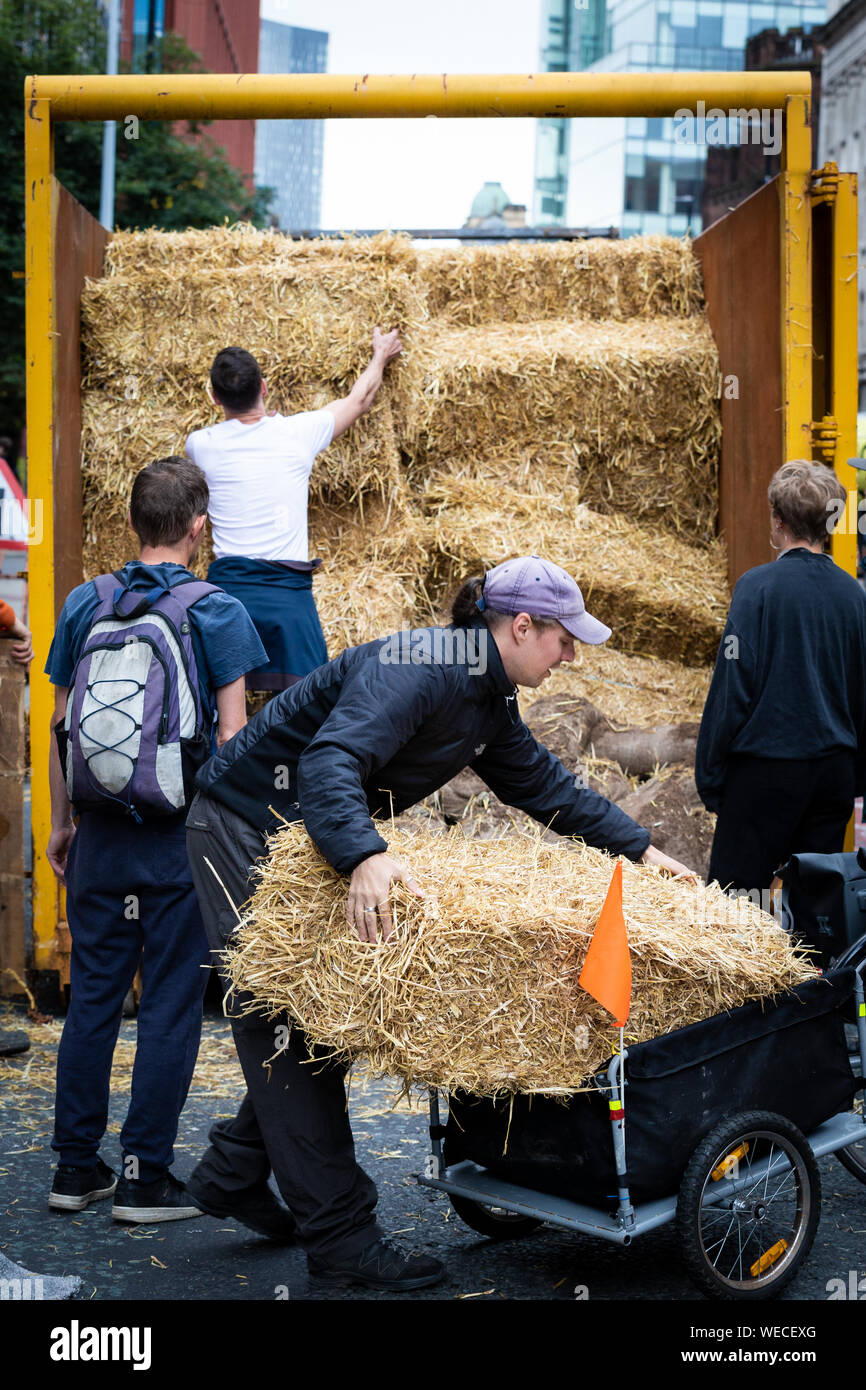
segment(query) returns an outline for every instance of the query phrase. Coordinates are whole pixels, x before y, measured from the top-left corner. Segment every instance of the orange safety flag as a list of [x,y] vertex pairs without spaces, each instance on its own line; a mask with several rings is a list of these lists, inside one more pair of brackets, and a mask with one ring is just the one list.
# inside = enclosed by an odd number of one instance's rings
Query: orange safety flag
[[628,1019],[631,997],[631,966],[627,935],[622,908],[622,865],[619,861],[615,868],[578,983],[612,1014],[618,1027],[623,1027]]

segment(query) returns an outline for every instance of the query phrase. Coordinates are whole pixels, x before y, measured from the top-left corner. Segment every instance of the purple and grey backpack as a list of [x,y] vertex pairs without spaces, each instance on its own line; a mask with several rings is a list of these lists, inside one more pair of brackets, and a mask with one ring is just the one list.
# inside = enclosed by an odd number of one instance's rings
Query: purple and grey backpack
[[185,807],[195,771],[210,754],[210,729],[206,729],[188,613],[190,607],[218,587],[196,579],[182,580],[170,589],[157,585],[144,591],[127,588],[119,572],[94,578],[99,604],[73,674],[61,744],[68,796],[78,811],[121,808],[137,821],[176,813]]

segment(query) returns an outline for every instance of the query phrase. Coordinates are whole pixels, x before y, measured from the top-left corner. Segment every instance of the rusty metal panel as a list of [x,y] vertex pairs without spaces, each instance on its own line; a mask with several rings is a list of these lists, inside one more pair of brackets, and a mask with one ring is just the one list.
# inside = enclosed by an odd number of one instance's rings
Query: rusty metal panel
[[80,455],[81,413],[80,345],[80,300],[85,277],[97,278],[103,275],[104,254],[110,235],[63,186],[54,179],[53,190],[56,245],[59,249],[55,279],[56,355],[54,446],[55,608],[58,614],[69,591],[82,581],[82,493]]
[[722,380],[722,443],[720,473],[720,529],[727,543],[729,581],[733,584],[749,568],[771,560],[766,490],[773,473],[784,461],[779,200],[776,178],[695,239],[695,250],[702,264],[709,321],[719,351]]

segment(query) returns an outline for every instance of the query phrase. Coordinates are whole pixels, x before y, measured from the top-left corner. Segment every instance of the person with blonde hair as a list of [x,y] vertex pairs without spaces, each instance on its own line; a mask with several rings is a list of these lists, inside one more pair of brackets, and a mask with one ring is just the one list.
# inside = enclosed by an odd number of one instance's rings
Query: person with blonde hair
[[855,797],[864,790],[864,754],[866,750],[866,596],[857,581],[836,565],[825,549],[848,496],[832,469],[818,463],[800,460],[787,463],[773,475],[768,490],[771,547],[778,552],[775,561],[748,570],[736,584],[700,727],[696,760],[696,785],[706,808],[718,813],[708,878],[741,891],[769,888],[776,870],[793,852],[841,852]]

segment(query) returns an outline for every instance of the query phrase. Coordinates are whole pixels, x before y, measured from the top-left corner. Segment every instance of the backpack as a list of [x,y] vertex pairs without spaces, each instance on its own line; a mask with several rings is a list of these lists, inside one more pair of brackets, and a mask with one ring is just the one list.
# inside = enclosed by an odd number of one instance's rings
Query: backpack
[[782,881],[782,925],[819,952],[820,964],[826,969],[837,963],[866,933],[866,851],[862,848],[854,852],[794,854],[777,872]]
[[158,584],[145,591],[129,589],[118,571],[93,579],[99,603],[73,673],[64,724],[58,727],[58,739],[69,798],[77,810],[121,809],[137,821],[176,813],[186,806],[196,770],[210,755],[210,729],[204,727],[203,706],[187,610],[218,587],[192,578],[167,589]]

